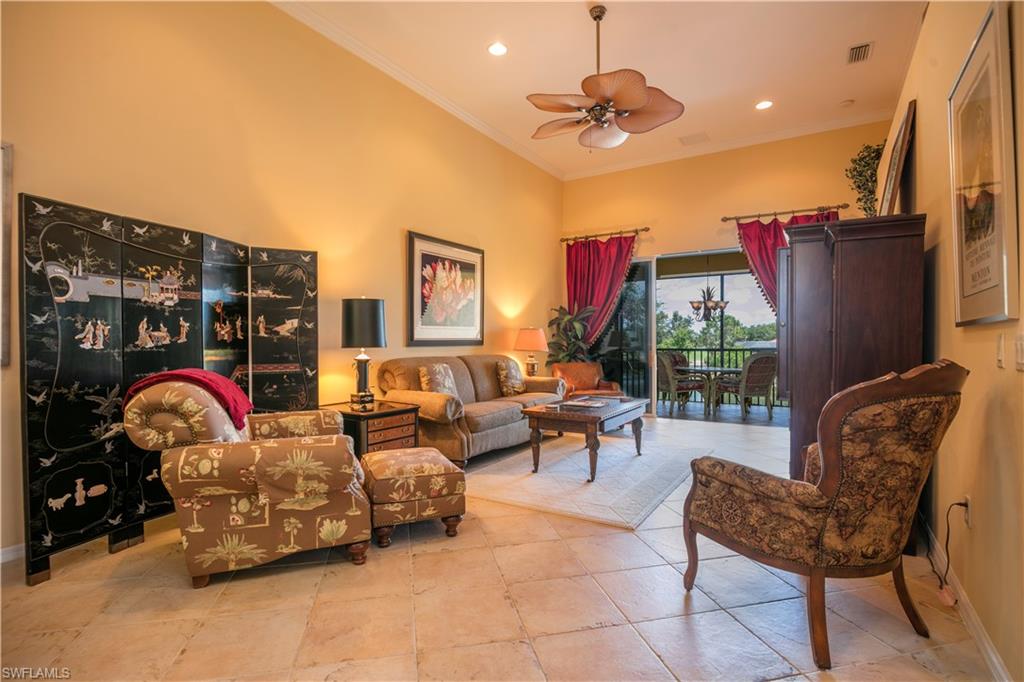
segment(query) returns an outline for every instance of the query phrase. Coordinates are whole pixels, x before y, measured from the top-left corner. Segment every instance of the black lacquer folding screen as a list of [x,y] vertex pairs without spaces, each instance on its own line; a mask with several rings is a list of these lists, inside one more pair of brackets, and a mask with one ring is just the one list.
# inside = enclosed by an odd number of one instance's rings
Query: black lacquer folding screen
[[317,407],[317,276],[316,253],[251,247],[201,233],[80,207],[34,196],[20,195],[23,300],[21,308],[27,571],[31,583],[47,578],[50,554],[107,534],[112,551],[134,544],[142,538],[142,521],[173,511],[172,503],[159,477],[159,453],[136,449],[121,432],[121,404],[125,388],[144,376],[171,368],[202,367],[230,377],[250,394],[257,410],[297,410]]

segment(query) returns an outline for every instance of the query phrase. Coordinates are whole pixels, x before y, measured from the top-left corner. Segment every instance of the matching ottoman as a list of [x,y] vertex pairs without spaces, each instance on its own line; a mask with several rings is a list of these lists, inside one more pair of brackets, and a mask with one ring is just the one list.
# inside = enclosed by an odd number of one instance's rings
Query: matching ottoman
[[419,447],[365,453],[360,462],[365,475],[364,488],[370,500],[372,523],[379,547],[386,547],[391,544],[391,536],[395,525],[430,519],[442,519],[449,537],[457,536],[457,528],[465,511],[465,477],[463,471],[435,448]]

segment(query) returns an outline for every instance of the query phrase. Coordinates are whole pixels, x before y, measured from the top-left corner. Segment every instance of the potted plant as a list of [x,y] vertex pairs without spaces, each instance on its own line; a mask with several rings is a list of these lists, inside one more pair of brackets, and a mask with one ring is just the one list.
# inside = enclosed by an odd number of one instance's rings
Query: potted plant
[[547,323],[551,331],[547,360],[545,364],[585,361],[589,360],[588,346],[584,339],[589,326],[588,320],[596,310],[593,306],[588,306],[574,313],[564,306],[551,309],[556,315]]
[[845,175],[851,182],[850,186],[858,195],[857,204],[866,217],[872,217],[876,215],[877,170],[885,144],[884,140],[879,144],[875,145],[867,144],[863,145],[858,153],[851,159],[850,164],[845,171]]

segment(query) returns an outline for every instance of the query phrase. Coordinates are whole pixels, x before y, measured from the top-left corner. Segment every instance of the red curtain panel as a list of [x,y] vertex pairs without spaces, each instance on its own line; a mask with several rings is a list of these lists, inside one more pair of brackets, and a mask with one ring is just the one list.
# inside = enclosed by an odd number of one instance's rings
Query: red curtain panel
[[822,213],[795,215],[783,222],[776,218],[767,223],[757,220],[744,223],[737,223],[739,241],[746,256],[752,272],[768,303],[774,311],[777,305],[778,295],[776,286],[777,264],[777,250],[789,245],[785,233],[785,228],[797,225],[811,224],[838,220],[838,211],[829,211]]
[[566,249],[568,304],[570,312],[593,306],[596,310],[590,319],[585,341],[590,344],[595,341],[608,324],[614,311],[631,262],[636,236],[614,236],[605,241],[594,239],[571,242]]

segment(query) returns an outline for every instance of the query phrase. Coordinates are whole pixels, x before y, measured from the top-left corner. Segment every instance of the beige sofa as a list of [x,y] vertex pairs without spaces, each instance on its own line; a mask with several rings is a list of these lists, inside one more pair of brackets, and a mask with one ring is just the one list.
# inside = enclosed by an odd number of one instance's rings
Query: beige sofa
[[[472,456],[498,449],[528,442],[530,437],[528,422],[522,413],[523,408],[562,400],[565,384],[561,379],[549,377],[525,377],[527,392],[511,397],[501,396],[496,363],[516,361],[504,355],[470,355],[465,356],[433,356],[390,359],[382,363],[378,371],[378,386],[388,400],[419,405],[420,422],[419,445],[436,448],[461,467]],[[419,368],[432,363],[448,364],[454,377],[458,395],[421,391]]]

